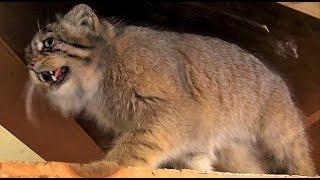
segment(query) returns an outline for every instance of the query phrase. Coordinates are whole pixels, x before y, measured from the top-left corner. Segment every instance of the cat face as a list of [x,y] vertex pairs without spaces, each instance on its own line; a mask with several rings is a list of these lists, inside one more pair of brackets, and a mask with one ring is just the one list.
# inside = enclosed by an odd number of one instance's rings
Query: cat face
[[[57,17],[56,21],[45,26],[45,28],[39,30],[34,36],[32,40],[25,49],[25,57],[28,63],[30,79],[34,85],[45,87],[52,95],[61,99],[66,99],[71,102],[77,104],[76,100],[80,101],[85,92],[90,90],[98,84],[93,82],[98,80],[97,62],[95,60],[95,53],[97,44],[101,38],[99,35],[99,28],[100,24],[98,18],[89,6],[82,4],[76,6],[72,9],[63,17]],[[57,102],[57,104],[67,104],[64,102]]]
[[29,70],[32,81],[37,84],[42,84],[51,89],[55,89],[59,88],[72,79],[78,77],[85,75],[81,73],[82,69],[90,64],[91,59],[90,57],[94,48],[94,43],[92,42],[98,35],[96,29],[99,22],[96,16],[88,6],[84,5],[77,5],[62,18],[58,18],[56,22],[48,24],[44,29],[40,29],[35,35],[32,40],[25,49],[25,56],[28,63]]

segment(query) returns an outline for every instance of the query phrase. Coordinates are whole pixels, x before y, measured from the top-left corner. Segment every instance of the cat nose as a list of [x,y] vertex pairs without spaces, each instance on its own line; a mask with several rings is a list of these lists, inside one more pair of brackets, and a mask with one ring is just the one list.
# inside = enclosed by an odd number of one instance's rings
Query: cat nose
[[28,64],[27,67],[31,69],[33,69],[35,64],[36,63],[32,62]]

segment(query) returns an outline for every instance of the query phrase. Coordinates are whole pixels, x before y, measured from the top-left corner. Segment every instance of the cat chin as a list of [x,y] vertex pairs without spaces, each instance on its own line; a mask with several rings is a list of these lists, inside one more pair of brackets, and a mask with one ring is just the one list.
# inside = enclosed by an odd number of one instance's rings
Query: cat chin
[[70,114],[76,113],[80,111],[84,103],[84,98],[83,92],[81,86],[76,83],[70,79],[58,87],[49,87],[48,91],[47,96],[52,104],[58,108],[63,114]]
[[48,94],[48,98],[49,98],[51,104],[55,106],[62,114],[62,115],[66,116],[70,114],[75,114],[79,113],[82,109],[85,103],[83,102],[83,98],[82,98],[75,96],[70,96],[58,94]]

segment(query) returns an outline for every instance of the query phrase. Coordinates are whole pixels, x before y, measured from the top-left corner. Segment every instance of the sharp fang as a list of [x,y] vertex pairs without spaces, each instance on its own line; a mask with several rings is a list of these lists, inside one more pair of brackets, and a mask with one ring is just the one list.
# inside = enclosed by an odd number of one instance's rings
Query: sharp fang
[[43,82],[45,82],[45,81],[41,73],[39,74],[38,75],[39,79]]
[[54,73],[53,71],[49,71],[49,72],[52,76]]
[[58,80],[57,79],[53,74],[51,77],[53,80],[54,81]]

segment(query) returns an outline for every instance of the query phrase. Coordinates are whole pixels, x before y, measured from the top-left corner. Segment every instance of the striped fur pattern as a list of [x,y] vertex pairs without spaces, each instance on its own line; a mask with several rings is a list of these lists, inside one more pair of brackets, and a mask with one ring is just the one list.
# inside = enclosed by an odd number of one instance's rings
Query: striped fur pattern
[[99,19],[89,6],[81,4],[76,6],[67,13],[37,32],[26,49],[26,58],[29,64],[32,86],[41,87],[41,92],[45,93],[53,106],[58,107],[64,115],[76,115],[82,111],[95,118],[94,123],[106,131],[111,128],[120,134],[111,150],[107,152],[104,161],[109,161],[124,165],[160,167],[167,165],[206,171],[224,171],[246,173],[282,173],[306,175],[315,175],[315,169],[309,153],[310,149],[302,122],[303,118],[292,101],[289,91],[284,81],[274,72],[268,68],[256,57],[234,44],[210,37],[154,30],[149,28],[124,25],[115,25],[104,19]]

